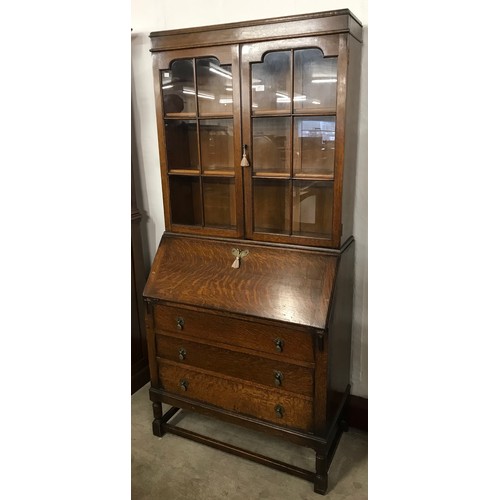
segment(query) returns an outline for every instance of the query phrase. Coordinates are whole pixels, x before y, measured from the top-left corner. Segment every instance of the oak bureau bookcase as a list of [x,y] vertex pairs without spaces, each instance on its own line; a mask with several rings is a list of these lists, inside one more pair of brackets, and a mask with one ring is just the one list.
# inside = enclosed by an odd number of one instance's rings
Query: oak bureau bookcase
[[[312,481],[316,492],[325,494],[328,486],[328,469],[343,431],[347,429],[347,405],[350,392],[351,329],[354,262],[353,218],[362,25],[347,9],[312,14],[151,33],[160,160],[166,230],[161,239],[144,292],[155,436],[174,433]],[[316,466],[313,472],[176,426],[171,419],[179,410],[196,412],[276,436],[316,451]],[[172,406],[164,414],[162,404]]]

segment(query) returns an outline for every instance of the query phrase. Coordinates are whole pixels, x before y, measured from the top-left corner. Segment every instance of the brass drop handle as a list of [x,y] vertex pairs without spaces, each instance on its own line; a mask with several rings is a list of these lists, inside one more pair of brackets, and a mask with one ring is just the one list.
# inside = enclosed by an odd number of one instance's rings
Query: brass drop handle
[[284,342],[282,339],[278,338],[277,337],[274,341],[275,346],[275,350],[278,352],[282,352],[283,350]]
[[187,380],[183,379],[181,379],[179,383],[179,385],[182,391],[187,391],[188,387],[189,384]]
[[275,370],[274,373],[274,382],[276,386],[280,386],[282,385],[284,376],[283,376],[282,372]]
[[277,418],[283,418],[284,414],[284,408],[279,404],[277,404],[274,409]]
[[176,320],[176,326],[178,330],[183,330],[184,323],[185,323],[183,318],[181,317],[177,317]]
[[181,347],[178,352],[179,352],[179,360],[183,361],[186,358],[187,354],[186,350],[185,349]]

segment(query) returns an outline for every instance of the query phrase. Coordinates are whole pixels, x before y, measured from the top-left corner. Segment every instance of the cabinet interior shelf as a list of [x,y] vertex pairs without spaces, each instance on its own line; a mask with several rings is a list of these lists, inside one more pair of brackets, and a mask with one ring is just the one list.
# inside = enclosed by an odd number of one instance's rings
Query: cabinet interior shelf
[[252,176],[252,178],[277,179],[289,179],[312,180],[333,180],[334,178],[333,174],[315,174],[309,173],[305,174],[301,173],[297,173],[292,176],[288,173],[272,172],[255,172]]
[[271,109],[267,110],[252,110],[252,116],[256,117],[267,116],[265,117],[282,116],[293,116],[297,115],[304,116],[318,116],[329,115],[336,116],[336,110],[331,108],[309,108],[307,109],[297,110],[293,111],[287,110],[275,110]]
[[200,170],[182,169],[170,169],[168,172],[169,175],[195,176],[210,177],[227,177],[232,178],[235,176],[234,171],[224,170],[206,170],[202,172]]
[[229,118],[233,117],[232,111],[227,113],[201,113],[197,115],[196,113],[167,113],[164,115],[164,119],[191,119],[189,120],[196,119],[210,119],[225,118]]

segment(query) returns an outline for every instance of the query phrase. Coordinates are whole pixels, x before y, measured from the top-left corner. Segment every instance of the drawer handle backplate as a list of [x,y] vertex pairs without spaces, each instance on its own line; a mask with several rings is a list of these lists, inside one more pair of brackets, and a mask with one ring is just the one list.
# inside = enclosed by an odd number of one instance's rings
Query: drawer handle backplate
[[187,380],[183,379],[181,379],[179,383],[179,385],[182,391],[187,391],[189,383]]
[[277,404],[274,409],[275,413],[278,418],[283,418],[284,412],[284,407],[279,404]]
[[284,379],[283,373],[277,370],[274,370],[274,382],[276,386],[281,386],[283,382],[283,377]]
[[183,348],[181,347],[178,352],[179,352],[179,356],[178,356],[181,361],[185,359],[187,355],[187,351]]
[[177,329],[182,330],[185,323],[184,319],[181,317],[177,317],[176,320],[176,325]]
[[275,340],[274,338],[275,350],[278,352],[282,352],[283,350],[284,344],[284,340],[280,338],[276,338]]

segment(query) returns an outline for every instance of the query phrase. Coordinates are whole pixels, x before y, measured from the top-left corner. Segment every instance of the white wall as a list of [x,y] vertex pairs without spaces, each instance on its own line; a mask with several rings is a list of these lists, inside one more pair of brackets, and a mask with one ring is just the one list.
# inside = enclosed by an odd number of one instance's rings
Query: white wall
[[162,0],[132,0],[132,117],[137,147],[138,181],[140,186],[139,207],[143,214],[143,224],[146,265],[148,269],[164,229],[163,211],[155,112],[149,35],[151,31],[191,27],[289,15],[349,8],[365,27],[362,60],[361,113],[360,117],[354,235],[356,242],[356,262],[352,362],[352,394],[368,397],[367,274],[368,265],[367,260],[367,180],[367,50],[368,0],[296,0],[285,3],[266,0],[232,1],[213,0],[209,2],[201,0],[191,0],[185,3]]

